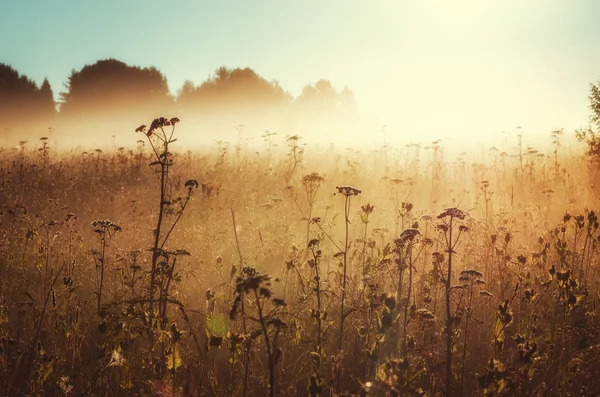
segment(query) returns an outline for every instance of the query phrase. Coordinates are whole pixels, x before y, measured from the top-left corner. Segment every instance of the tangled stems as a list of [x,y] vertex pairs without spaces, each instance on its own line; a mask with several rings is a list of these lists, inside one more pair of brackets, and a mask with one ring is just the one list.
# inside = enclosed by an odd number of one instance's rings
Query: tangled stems
[[453,396],[452,381],[453,342],[453,326],[454,318],[451,311],[452,270],[454,249],[457,245],[460,239],[462,233],[469,230],[465,225],[460,225],[458,229],[458,235],[453,237],[455,222],[465,219],[465,214],[457,208],[448,208],[437,217],[442,223],[438,225],[438,230],[443,232],[446,250],[448,254],[448,267],[447,276],[445,282],[446,324],[446,396]]
[[[154,241],[151,249],[152,255],[149,286],[148,291],[149,313],[147,322],[150,346],[154,346],[155,296],[158,287],[159,291],[158,312],[160,323],[160,331],[164,332],[167,322],[167,307],[169,288],[174,275],[177,255],[189,255],[186,250],[167,251],[165,247],[175,227],[178,223],[191,198],[193,190],[197,189],[199,185],[196,180],[189,180],[184,184],[188,194],[184,197],[171,197],[169,186],[169,171],[173,163],[173,156],[169,149],[170,144],[178,140],[174,136],[175,126],[180,120],[176,117],[169,119],[162,117],[153,120],[150,127],[146,132],[146,126],[142,125],[135,130],[139,133],[144,133],[153,151],[155,159],[149,166],[159,166],[157,171],[160,181],[160,196],[157,223],[154,232]],[[167,214],[175,214],[175,218],[169,227],[164,225],[164,219]],[[164,343],[159,343],[161,369],[164,362]],[[166,127],[172,127],[168,133]],[[163,371],[159,370],[158,376]],[[172,262],[168,261],[172,257]]]
[[315,290],[317,301],[317,307],[313,314],[317,324],[317,353],[319,357],[317,372],[320,378],[322,376],[323,346],[323,328],[322,323],[327,314],[322,312],[321,288],[319,267],[319,263],[321,256],[321,251],[318,247],[319,241],[318,239],[314,239],[309,242],[308,248],[312,255],[312,259],[309,259],[309,265],[314,266],[315,272]]
[[[281,350],[278,346],[278,338],[281,331],[287,328],[287,324],[279,317],[281,309],[286,306],[284,299],[274,298],[270,282],[271,276],[260,274],[253,268],[249,267],[244,267],[241,271],[237,279],[234,302],[230,314],[230,319],[233,320],[237,317],[238,312],[241,312],[242,317],[246,317],[260,325],[260,333],[263,335],[267,352],[269,379],[269,397],[275,397],[275,367],[281,355]],[[245,297],[249,294],[253,295],[255,300],[256,316],[250,316],[243,304]],[[267,302],[271,302],[271,310],[267,311],[266,306]],[[274,330],[273,336],[269,335],[269,327]]]
[[108,220],[97,220],[91,223],[94,228],[94,232],[98,234],[100,239],[100,251],[92,250],[96,263],[97,272],[99,273],[98,278],[97,303],[97,314],[100,315],[101,311],[101,305],[104,282],[105,267],[106,261],[106,249],[109,242],[115,233],[121,231],[121,227]]
[[324,178],[317,173],[313,173],[306,175],[302,178],[302,182],[306,196],[308,205],[308,209],[307,213],[306,242],[308,246],[310,239],[310,227],[312,216],[312,210],[317,192],[324,180]]
[[[345,223],[345,241],[343,255],[343,270],[342,281],[341,298],[340,321],[338,352],[342,352],[343,344],[344,322],[345,322],[346,314],[344,310],[345,305],[347,278],[347,263],[349,239],[349,230],[350,198],[353,196],[357,196],[362,192],[359,189],[348,186],[336,186],[337,191],[345,197],[344,211]],[[336,385],[339,390],[339,386],[340,370],[337,375],[337,380]]]
[[[168,120],[163,117],[153,120],[150,129],[146,132],[146,126],[142,125],[136,129],[136,132],[141,132],[145,134],[155,156],[156,160],[150,165],[160,165],[160,197],[157,224],[154,233],[154,239],[150,278],[149,294],[150,306],[150,327],[152,328],[154,305],[155,281],[159,256],[159,250],[162,246],[160,243],[163,219],[166,211],[167,197],[167,186],[169,178],[169,168],[172,164],[172,158],[169,149],[170,143],[174,142],[173,136],[176,124],[180,119],[174,118]],[[166,126],[173,126],[169,134],[165,130]]]
[[[407,342],[407,331],[409,316],[409,307],[412,296],[413,274],[413,269],[414,265],[427,245],[432,242],[428,239],[422,239],[422,244],[415,256],[412,251],[415,247],[415,239],[419,238],[422,234],[418,229],[412,228],[404,230],[401,234],[399,239],[395,240],[396,248],[399,257],[398,259],[401,275],[405,268],[408,267],[409,277],[407,291],[407,295],[404,306],[404,315],[402,339],[400,352],[402,357],[406,356]],[[400,277],[399,286],[400,287],[402,283],[402,279]],[[400,335],[398,331],[396,335]]]

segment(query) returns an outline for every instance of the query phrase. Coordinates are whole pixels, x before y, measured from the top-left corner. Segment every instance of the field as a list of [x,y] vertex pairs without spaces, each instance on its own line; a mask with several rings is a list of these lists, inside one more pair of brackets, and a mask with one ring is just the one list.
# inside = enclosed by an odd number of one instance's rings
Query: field
[[563,147],[561,133],[548,134],[547,150],[526,148],[515,134],[504,148],[490,148],[449,157],[440,141],[428,145],[386,146],[373,151],[314,149],[299,137],[265,136],[266,145],[256,149],[236,142],[193,153],[177,145],[177,119],[157,119],[148,127],[138,129],[139,147],[111,151],[57,152],[46,139],[0,151],[0,391],[1,395],[188,396],[592,396],[600,394],[600,293],[598,197],[595,169],[582,148]]

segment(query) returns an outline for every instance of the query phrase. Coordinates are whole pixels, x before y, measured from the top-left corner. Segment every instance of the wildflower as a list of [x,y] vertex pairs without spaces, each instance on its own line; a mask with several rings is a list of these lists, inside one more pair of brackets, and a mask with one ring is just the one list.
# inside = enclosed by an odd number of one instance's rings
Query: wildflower
[[402,207],[405,211],[407,213],[411,211],[413,207],[413,204],[408,202],[402,202]]
[[438,230],[443,232],[445,233],[447,232],[449,228],[448,225],[444,224],[441,224],[436,226]]
[[193,188],[197,188],[199,187],[199,183],[194,179],[189,179],[191,180],[187,180],[184,185],[186,187],[191,191]]
[[178,118],[174,117],[169,120],[164,117],[160,117],[153,120],[149,130],[148,130],[146,134],[149,138],[155,130],[161,128],[168,126],[173,126],[180,121]]
[[336,186],[338,193],[343,195],[347,197],[353,196],[357,196],[363,192],[359,189],[349,186]]
[[366,204],[366,205],[361,206],[362,211],[367,215],[371,214],[373,212],[374,208],[374,206],[370,204]]
[[483,274],[480,272],[476,270],[472,269],[467,269],[469,270],[465,270],[461,271],[460,275],[463,276],[471,277],[475,278],[479,278],[483,277]]
[[317,173],[310,173],[312,174],[305,175],[302,179],[302,183],[305,185],[313,184],[317,184],[317,185],[323,182],[324,178]]
[[413,241],[415,237],[421,235],[421,233],[418,229],[412,228],[408,228],[403,231],[400,236],[399,239],[395,240],[396,244],[400,246],[403,246],[406,242]]
[[461,219],[461,220],[465,218],[465,213],[461,210],[457,208],[453,207],[454,208],[448,208],[442,212],[442,213],[437,216],[438,219],[442,219],[448,217],[452,217],[456,218]]

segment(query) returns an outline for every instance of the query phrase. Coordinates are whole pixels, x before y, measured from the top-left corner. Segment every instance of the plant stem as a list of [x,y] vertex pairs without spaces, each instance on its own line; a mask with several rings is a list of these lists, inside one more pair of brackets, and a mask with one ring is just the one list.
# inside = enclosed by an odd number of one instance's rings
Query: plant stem
[[446,396],[452,396],[452,357],[453,359],[452,350],[452,323],[453,321],[451,311],[451,283],[452,267],[453,251],[452,247],[453,217],[450,217],[449,228],[448,260],[448,271],[446,283],[446,292],[445,296],[446,304],[446,359]]

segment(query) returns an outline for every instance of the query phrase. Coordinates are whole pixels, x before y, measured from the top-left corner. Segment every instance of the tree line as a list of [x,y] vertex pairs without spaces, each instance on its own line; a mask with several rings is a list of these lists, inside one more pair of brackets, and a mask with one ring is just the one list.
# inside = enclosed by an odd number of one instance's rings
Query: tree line
[[85,66],[80,70],[73,70],[65,82],[64,91],[60,92],[56,102],[51,85],[46,78],[39,88],[34,81],[6,64],[0,63],[0,112],[12,121],[26,121],[47,122],[56,118],[71,119],[97,117],[146,117],[159,114],[176,114],[181,117],[214,116],[233,111],[257,114],[282,112],[318,115],[325,115],[334,118],[338,115],[357,114],[357,107],[352,91],[347,88],[338,91],[329,80],[322,80],[306,86],[296,98],[281,87],[277,81],[268,81],[250,68],[231,68],[221,67],[199,85],[187,80],[175,95],[169,91],[166,77],[157,68],[132,66],[115,59],[105,59]]

